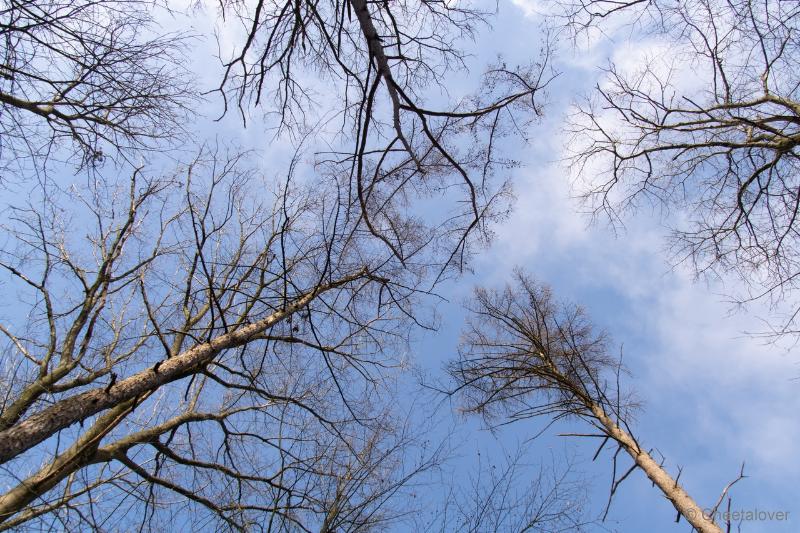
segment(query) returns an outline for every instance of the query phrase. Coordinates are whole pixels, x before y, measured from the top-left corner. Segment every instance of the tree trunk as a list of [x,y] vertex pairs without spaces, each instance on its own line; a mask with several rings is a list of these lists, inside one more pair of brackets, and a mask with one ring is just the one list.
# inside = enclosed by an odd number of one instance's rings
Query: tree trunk
[[699,533],[722,533],[722,529],[709,517],[707,517],[703,510],[666,470],[655,461],[649,454],[640,448],[634,439],[611,419],[599,405],[594,403],[589,406],[594,416],[603,426],[610,437],[620,444],[653,483],[657,486],[676,509]]
[[195,346],[165,361],[156,368],[147,369],[118,382],[111,388],[99,388],[69,397],[9,428],[0,432],[0,465],[40,443],[62,429],[121,403],[135,399],[168,383],[182,378],[196,371],[214,359],[216,355],[225,350],[243,345],[259,334],[306,306],[322,293],[368,275],[365,268],[357,273],[315,288],[297,299],[283,310],[278,311],[259,321],[231,332],[220,335],[210,341]]

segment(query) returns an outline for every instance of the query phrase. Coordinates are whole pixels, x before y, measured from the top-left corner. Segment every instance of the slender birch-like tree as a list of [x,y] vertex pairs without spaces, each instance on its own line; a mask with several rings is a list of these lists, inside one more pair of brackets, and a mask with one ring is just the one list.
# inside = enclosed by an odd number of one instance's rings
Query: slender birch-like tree
[[[696,531],[704,533],[721,533],[722,529],[715,521],[716,512],[734,483],[743,477],[743,473],[724,489],[716,504],[702,506],[653,455],[653,450],[646,448],[635,435],[631,422],[634,404],[620,386],[621,361],[609,352],[607,338],[594,330],[581,308],[558,302],[548,287],[538,283],[519,270],[513,282],[501,291],[477,289],[469,305],[470,319],[463,335],[459,358],[450,364],[449,370],[467,411],[481,414],[489,420],[518,421],[541,417],[553,420],[573,419],[585,422],[592,430],[579,436],[597,438],[601,442],[594,459],[610,443],[616,450],[612,457],[612,482],[606,513],[617,488],[634,470],[640,470],[675,508],[679,519],[684,518]],[[621,452],[632,460],[632,465],[623,471],[618,460]]]

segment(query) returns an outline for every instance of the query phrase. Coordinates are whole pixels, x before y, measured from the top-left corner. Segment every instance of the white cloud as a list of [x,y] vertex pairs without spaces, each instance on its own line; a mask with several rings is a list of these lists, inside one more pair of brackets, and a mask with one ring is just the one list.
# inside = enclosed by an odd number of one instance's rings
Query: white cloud
[[542,11],[542,3],[537,0],[512,0],[512,4],[520,8],[527,17],[535,17],[539,15]]
[[[537,128],[527,168],[516,175],[517,207],[511,219],[497,230],[497,242],[476,269],[484,274],[482,283],[497,284],[506,280],[512,267],[520,264],[545,281],[568,289],[567,297],[586,304],[595,321],[607,327],[615,340],[625,344],[625,359],[635,372],[630,383],[645,404],[639,423],[642,441],[663,451],[674,474],[679,463],[686,470],[683,478],[699,489],[701,498],[714,497],[737,473],[742,460],[751,478],[738,487],[742,503],[767,498],[776,499],[800,473],[796,452],[800,431],[798,424],[800,356],[742,333],[758,329],[755,317],[770,314],[767,308],[753,306],[734,314],[722,294],[732,294],[743,288],[734,280],[726,280],[726,287],[718,282],[698,282],[682,267],[671,269],[664,250],[666,232],[657,214],[644,213],[624,219],[628,228],[617,237],[604,225],[588,227],[587,218],[577,213],[578,203],[570,197],[569,176],[556,162],[564,156],[565,137],[558,131],[561,108],[549,109],[552,123]],[[674,47],[657,38],[617,45],[607,56],[621,69],[632,73],[647,63],[660,75],[668,71],[675,53]],[[688,94],[703,89],[708,77],[689,66],[671,72],[677,91]],[[580,91],[574,71],[586,71],[581,61],[570,60],[561,65],[572,85],[552,89],[562,94]],[[515,0],[525,10],[533,10],[534,2]],[[588,174],[595,175],[596,169],[587,168]],[[593,83],[585,79],[584,89]]]
[[[799,371],[796,355],[741,333],[750,325],[753,311],[728,316],[726,304],[720,302],[717,296],[683,276],[677,276],[674,288],[661,294],[656,308],[648,311],[654,317],[657,348],[649,359],[653,365],[643,384],[653,397],[649,402],[658,410],[671,409],[684,410],[688,415],[685,420],[697,440],[709,442],[726,455],[747,461],[753,468],[766,470],[779,475],[800,475],[800,468],[795,459],[800,430],[796,423],[796,414],[800,405],[797,393],[798,382],[792,380]],[[668,397],[669,389],[687,391],[683,397]],[[706,413],[703,418],[694,418],[694,413]]]

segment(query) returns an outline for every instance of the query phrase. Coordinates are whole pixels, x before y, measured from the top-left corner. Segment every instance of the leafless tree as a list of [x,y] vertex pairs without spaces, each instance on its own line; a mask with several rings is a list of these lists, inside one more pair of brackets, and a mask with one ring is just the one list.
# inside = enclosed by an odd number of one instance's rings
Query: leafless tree
[[[464,40],[473,36],[478,26],[486,23],[489,15],[466,4],[431,0],[380,2],[326,0],[321,2],[248,2],[221,0],[222,14],[240,22],[246,37],[231,57],[223,57],[226,73],[218,89],[228,106],[235,105],[245,117],[250,107],[272,101],[281,128],[302,131],[317,100],[333,102],[322,109],[336,121],[339,136],[331,153],[320,155],[322,161],[347,178],[353,195],[358,198],[367,229],[391,248],[400,261],[415,261],[418,250],[404,243],[403,231],[418,225],[420,216],[441,215],[441,246],[449,250],[447,264],[463,265],[471,234],[486,233],[491,214],[505,211],[509,192],[506,181],[492,182],[496,171],[515,163],[499,153],[499,139],[507,134],[526,135],[524,126],[541,112],[540,94],[552,77],[546,43],[540,59],[522,67],[511,67],[500,61],[487,70],[478,89],[470,96],[443,99],[445,75],[465,66]],[[434,198],[438,208],[422,215],[417,206]],[[318,94],[302,75],[318,80],[326,94]]]
[[181,131],[180,114],[196,93],[179,61],[184,37],[180,35],[146,36],[153,27],[150,4],[136,0],[90,0],[60,1],[4,0],[0,6],[0,154],[4,175],[17,174],[27,175],[43,168],[44,161],[52,157],[63,159],[77,155],[76,166],[95,164],[124,150],[154,146],[154,140],[177,135]]
[[585,506],[587,485],[582,479],[576,478],[570,458],[553,455],[551,464],[539,464],[535,467],[527,463],[530,453],[526,446],[521,446],[515,451],[482,455],[478,451],[477,466],[472,467],[468,482],[460,484],[454,483],[442,504],[432,512],[432,517],[428,522],[418,519],[415,524],[414,531],[439,532],[540,532],[554,533],[570,531],[577,532],[585,531],[590,522],[586,518]]
[[[465,409],[495,419],[514,421],[544,416],[553,422],[567,418],[583,421],[592,428],[592,432],[576,436],[597,438],[600,443],[595,459],[609,442],[617,447],[612,459],[613,473],[608,505],[622,482],[635,470],[641,470],[694,529],[701,532],[722,532],[713,519],[714,512],[708,513],[684,489],[666,470],[663,463],[656,460],[652,450],[646,450],[639,442],[629,424],[635,406],[630,395],[620,392],[620,359],[609,354],[606,336],[594,331],[581,308],[557,303],[548,287],[538,284],[525,274],[517,272],[514,283],[502,291],[477,289],[470,306],[471,317],[464,333],[459,359],[451,364],[449,370],[464,401]],[[629,455],[634,463],[624,472],[618,469],[619,452]],[[725,488],[716,506],[707,506],[715,511],[729,491],[731,484]]]
[[[271,186],[243,167],[242,156],[207,151],[178,173],[159,178],[137,168],[126,184],[97,180],[87,189],[59,190],[53,184],[27,207],[13,207],[6,221],[10,238],[0,258],[8,296],[16,295],[15,304],[4,309],[0,434],[0,449],[7,487],[0,499],[0,529],[56,520],[64,527],[122,528],[127,520],[155,530],[177,517],[199,526],[215,519],[223,528],[307,529],[328,516],[338,524],[358,523],[358,513],[375,512],[381,501],[378,484],[370,496],[361,477],[381,475],[387,483],[428,463],[386,473],[413,435],[407,432],[394,436],[384,383],[399,363],[390,356],[408,334],[408,321],[423,318],[413,305],[420,272],[398,265],[336,198],[336,182],[321,196],[323,182],[306,191],[288,181]],[[362,493],[332,497],[324,479],[345,472],[345,490],[355,484]],[[118,509],[135,508],[137,513],[121,513]]]
[[595,210],[616,219],[626,210],[648,204],[678,208],[685,220],[675,228],[674,241],[678,261],[688,260],[700,273],[733,273],[752,285],[741,301],[771,297],[773,302],[790,302],[791,313],[776,326],[775,334],[797,333],[797,308],[789,297],[797,286],[800,244],[797,231],[800,124],[799,7],[792,2],[710,1],[671,2],[658,0],[626,2],[591,1],[572,6],[573,22],[579,26],[597,23],[599,19],[618,12],[633,14],[636,26],[664,44],[663,53],[654,55],[633,71],[611,65],[593,97],[578,109],[573,119],[572,163],[585,182],[581,189]]
[[[519,70],[499,63],[487,73],[481,91],[441,110],[426,105],[425,91],[464,56],[451,38],[470,33],[486,14],[437,2],[371,4],[355,0],[345,3],[222,3],[223,15],[247,24],[247,39],[227,65],[218,93],[244,112],[272,94],[282,128],[297,140],[313,132],[303,115],[314,86],[306,77],[316,72],[342,98],[325,113],[343,120],[325,153],[303,170],[299,153],[275,181],[255,172],[244,155],[213,146],[171,173],[156,156],[141,165],[124,158],[113,165],[94,165],[88,178],[69,184],[34,179],[30,194],[4,206],[0,263],[7,300],[0,314],[0,463],[3,469],[0,528],[129,529],[164,530],[177,523],[203,528],[285,531],[364,531],[381,528],[405,514],[392,500],[415,476],[438,462],[436,449],[411,457],[417,438],[397,417],[387,385],[404,365],[399,356],[413,328],[430,326],[424,299],[440,279],[463,268],[471,245],[488,233],[490,221],[503,214],[510,191],[499,170],[513,163],[499,155],[497,141],[539,113],[538,94],[549,82],[548,58]],[[14,2],[6,9],[3,118],[10,161],[25,149],[32,158],[19,164],[25,176],[42,170],[61,138],[77,144],[84,164],[99,162],[106,146],[139,148],[160,135],[185,100],[179,71],[170,70],[173,35],[145,39],[138,26],[150,17],[138,2],[80,1],[71,4]],[[421,202],[436,202],[436,210],[425,210]]]

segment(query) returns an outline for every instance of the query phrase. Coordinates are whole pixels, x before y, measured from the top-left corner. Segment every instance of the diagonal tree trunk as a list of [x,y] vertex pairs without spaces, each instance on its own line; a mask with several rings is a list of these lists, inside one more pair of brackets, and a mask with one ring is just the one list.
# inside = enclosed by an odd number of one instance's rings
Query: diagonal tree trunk
[[98,388],[63,399],[52,406],[0,432],[0,463],[4,463],[35,446],[61,430],[96,414],[125,402],[134,401],[140,396],[151,392],[163,385],[177,380],[199,370],[222,351],[243,345],[272,326],[303,308],[323,293],[367,276],[367,270],[363,269],[357,273],[317,287],[298,298],[284,309],[276,312],[261,320],[228,333],[220,335],[208,342],[196,345],[152,368],[140,372],[118,382],[109,388]]

